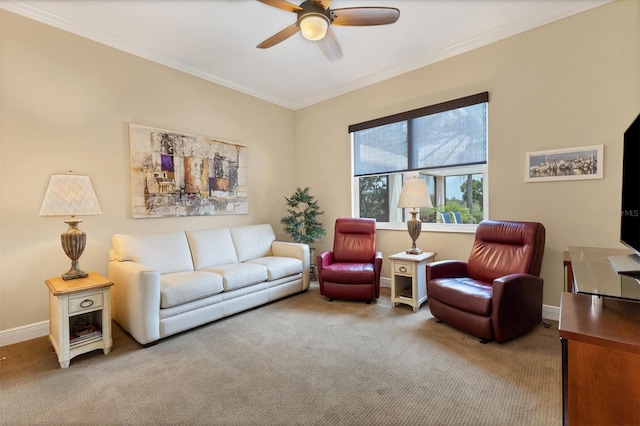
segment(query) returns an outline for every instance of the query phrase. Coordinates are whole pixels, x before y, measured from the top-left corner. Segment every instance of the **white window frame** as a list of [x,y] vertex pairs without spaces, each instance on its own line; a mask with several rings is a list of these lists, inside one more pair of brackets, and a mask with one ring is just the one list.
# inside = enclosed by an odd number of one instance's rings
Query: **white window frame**
[[[477,224],[460,224],[432,223],[422,222],[422,231],[441,232],[476,233]],[[359,177],[355,176],[352,169],[351,195],[352,193],[352,210],[351,215],[355,218],[359,217],[360,208],[359,203]],[[483,219],[489,218],[488,169],[488,164],[481,165],[483,178]],[[410,218],[410,209],[405,209],[405,217],[403,222],[376,222],[377,229],[396,230],[406,230],[406,220]],[[455,176],[464,174],[459,171],[463,168],[455,167],[443,169],[441,176]],[[403,172],[404,178],[417,175],[420,171]],[[433,174],[433,170],[423,170],[429,174]],[[473,174],[480,174],[477,171]]]

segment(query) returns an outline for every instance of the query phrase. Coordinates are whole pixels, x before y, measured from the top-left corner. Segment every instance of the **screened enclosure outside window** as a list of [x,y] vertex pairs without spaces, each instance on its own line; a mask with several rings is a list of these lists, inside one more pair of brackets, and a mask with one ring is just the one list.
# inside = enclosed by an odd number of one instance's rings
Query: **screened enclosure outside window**
[[421,209],[420,215],[424,223],[473,224],[483,219],[486,213],[485,198],[487,150],[487,116],[488,92],[475,95],[350,126],[353,144],[354,189],[354,215],[361,217],[371,217],[382,223],[401,223],[410,217],[408,209],[398,209],[397,204],[405,177],[418,176],[425,179],[434,209]]

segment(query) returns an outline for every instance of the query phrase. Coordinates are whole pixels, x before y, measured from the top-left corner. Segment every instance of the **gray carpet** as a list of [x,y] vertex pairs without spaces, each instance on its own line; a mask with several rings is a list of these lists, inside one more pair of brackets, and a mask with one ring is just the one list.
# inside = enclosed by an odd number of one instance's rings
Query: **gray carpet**
[[330,302],[320,295],[316,284],[308,291],[163,340],[155,346],[143,348],[114,324],[114,348],[108,356],[98,350],[72,359],[69,369],[61,369],[46,337],[0,348],[0,424],[113,425],[125,424],[226,425],[553,425],[561,423],[561,353],[556,322],[549,330],[539,326],[523,337],[504,344],[480,344],[477,339],[435,321],[425,304],[417,314],[408,306],[391,307],[387,288],[376,304],[341,301]]

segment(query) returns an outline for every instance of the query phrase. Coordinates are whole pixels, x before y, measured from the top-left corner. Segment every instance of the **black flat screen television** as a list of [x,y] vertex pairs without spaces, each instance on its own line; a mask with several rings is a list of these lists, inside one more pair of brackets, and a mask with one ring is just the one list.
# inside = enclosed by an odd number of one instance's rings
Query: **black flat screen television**
[[612,256],[607,258],[614,270],[618,273],[640,274],[640,114],[624,133],[624,138],[622,168],[622,199],[620,215],[620,242],[634,252],[628,256]]

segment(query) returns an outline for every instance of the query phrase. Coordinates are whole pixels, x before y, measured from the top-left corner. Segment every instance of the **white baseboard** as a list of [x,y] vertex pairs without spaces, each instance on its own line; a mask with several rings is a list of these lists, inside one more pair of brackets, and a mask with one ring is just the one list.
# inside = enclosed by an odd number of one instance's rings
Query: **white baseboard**
[[551,305],[544,305],[543,303],[543,307],[542,318],[550,320],[559,321],[560,313],[560,307]]
[[[542,318],[550,320],[559,321],[560,308],[556,306],[550,305],[543,305]],[[380,286],[382,287],[391,288],[391,278],[381,277],[380,282]]]
[[[49,320],[36,323],[11,329],[0,331],[0,347],[18,343],[40,337],[49,335]],[[560,311],[559,307],[548,305],[543,305],[543,318],[545,319],[558,321]],[[386,287],[390,288],[390,278],[381,278],[381,287]]]
[[1,331],[0,332],[0,347],[17,343],[48,335],[49,333],[49,321],[44,321]]

